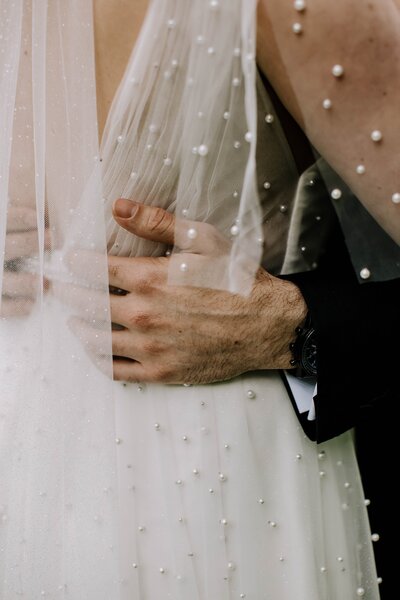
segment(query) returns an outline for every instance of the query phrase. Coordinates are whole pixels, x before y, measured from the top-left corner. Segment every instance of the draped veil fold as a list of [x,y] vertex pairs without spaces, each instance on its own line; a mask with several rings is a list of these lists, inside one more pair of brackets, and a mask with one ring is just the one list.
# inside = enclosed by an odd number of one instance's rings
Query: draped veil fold
[[[138,41],[110,111],[100,148],[98,141],[92,7],[92,0],[0,0],[0,254],[4,258],[0,274],[1,293],[0,355],[8,358],[0,367],[1,394],[0,415],[0,596],[9,599],[20,596],[112,599],[122,598],[119,567],[117,450],[121,441],[116,435],[119,406],[114,397],[107,264],[107,252],[126,256],[163,254],[171,249],[132,237],[114,224],[110,204],[120,196],[170,209],[192,230],[195,220],[207,223],[224,243],[204,250],[212,257],[205,272],[185,263],[185,239],[177,239],[171,257],[170,282],[227,289],[244,295],[250,291],[263,250],[262,225],[265,208],[259,201],[256,166],[257,120],[255,0],[153,0]],[[83,325],[77,340],[70,335],[71,319]],[[96,349],[86,334],[88,322],[96,334]],[[274,120],[266,114],[264,137]],[[271,182],[266,180],[262,188],[268,193]],[[275,219],[283,217],[278,207]]]

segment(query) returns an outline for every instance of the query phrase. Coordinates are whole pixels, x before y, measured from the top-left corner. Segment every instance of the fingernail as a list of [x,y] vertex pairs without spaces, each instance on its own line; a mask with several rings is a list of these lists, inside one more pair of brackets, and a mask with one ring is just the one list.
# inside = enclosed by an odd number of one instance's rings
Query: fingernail
[[128,219],[134,216],[138,209],[139,205],[135,202],[130,200],[123,199],[119,199],[114,202],[113,209],[114,214],[119,218],[124,219]]

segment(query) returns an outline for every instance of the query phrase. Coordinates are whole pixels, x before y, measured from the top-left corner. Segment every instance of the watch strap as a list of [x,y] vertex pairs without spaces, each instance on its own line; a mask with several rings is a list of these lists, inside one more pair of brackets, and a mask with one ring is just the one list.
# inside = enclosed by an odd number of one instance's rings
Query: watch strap
[[312,323],[310,314],[308,312],[304,325],[295,329],[296,337],[294,342],[290,344],[290,349],[292,353],[293,357],[290,363],[292,367],[291,373],[295,376],[301,378],[315,378],[317,375],[316,352],[316,333]]

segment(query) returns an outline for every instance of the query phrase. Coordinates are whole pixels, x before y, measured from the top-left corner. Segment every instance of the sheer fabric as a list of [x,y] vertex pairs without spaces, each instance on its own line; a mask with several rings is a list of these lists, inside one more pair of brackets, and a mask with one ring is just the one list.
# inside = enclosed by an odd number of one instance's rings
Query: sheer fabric
[[[110,335],[99,341],[100,357],[92,360],[111,375],[98,390],[97,371],[77,339],[74,345],[67,324],[72,315],[90,321],[101,333],[109,319],[104,218],[99,204],[101,182],[98,153],[93,57],[91,4],[87,2],[0,2],[1,88],[0,218],[1,228],[1,249],[4,254],[0,326],[1,396],[0,500],[2,519],[0,531],[2,552],[0,597],[7,598],[67,595],[62,585],[67,581],[71,597],[118,598],[117,558],[108,549],[117,544],[116,494],[102,491],[107,487],[116,488],[115,408],[112,395]],[[69,265],[76,260],[93,277],[88,299],[79,308],[73,300],[82,294],[78,278]],[[103,514],[102,534],[98,536],[97,511]]]
[[[255,159],[257,124],[255,49],[255,0],[249,2],[213,3],[194,2],[152,3],[148,17],[116,98],[104,133],[101,154],[106,166],[103,179],[110,253],[127,255],[160,253],[160,246],[144,240],[134,239],[116,225],[110,213],[111,201],[118,197],[126,197],[150,204],[156,204],[173,211],[179,218],[188,220],[187,235],[196,235],[196,244],[215,256],[208,271],[202,273],[188,265],[184,253],[191,238],[177,234],[176,246],[177,254],[171,262],[171,282],[229,289],[235,292],[246,293],[250,291],[255,271],[260,261],[262,246],[262,222],[256,186]],[[214,226],[225,243],[217,244],[215,251],[208,246],[210,240],[202,239],[201,229],[197,230],[194,221],[203,221]],[[149,48],[150,37],[157,41]]]
[[[322,456],[301,434],[277,374],[244,377],[225,385],[199,387],[125,386],[111,382],[112,361],[106,256],[107,250],[121,255],[160,254],[168,250],[131,237],[116,228],[110,216],[110,203],[119,195],[162,205],[184,219],[207,221],[223,238],[209,272],[180,269],[187,239],[178,240],[170,273],[171,282],[209,285],[247,294],[261,255],[261,210],[256,190],[255,156],[256,144],[255,1],[154,1],[111,111],[100,151],[97,137],[92,8],[88,0],[17,1],[0,3],[0,131],[0,247],[3,253],[0,337],[1,386],[0,493],[1,597],[98,599],[225,598],[302,597],[315,600],[357,594],[375,600],[378,596],[367,518],[350,436],[333,443]],[[70,322],[92,325],[97,341],[95,349],[82,329],[78,340],[70,331]]]
[[[305,131],[314,148],[314,164],[300,176],[295,193],[288,203],[287,217],[293,215],[289,228],[287,251],[284,261],[284,272],[315,268],[324,240],[329,213],[333,207],[339,218],[353,263],[360,282],[393,279],[400,276],[400,173],[398,156],[399,122],[397,114],[397,101],[400,96],[400,6],[397,0],[375,0],[366,4],[361,0],[342,0],[329,5],[319,0],[300,0],[293,2],[281,2],[277,0],[260,0],[260,32],[259,47],[261,64],[277,92]],[[277,223],[280,218],[279,213],[274,216]]]

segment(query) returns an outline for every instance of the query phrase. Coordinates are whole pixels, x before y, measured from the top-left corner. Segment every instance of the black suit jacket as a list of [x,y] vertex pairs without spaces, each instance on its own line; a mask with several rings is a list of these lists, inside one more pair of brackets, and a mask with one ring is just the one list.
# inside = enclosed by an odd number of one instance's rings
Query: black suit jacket
[[399,399],[398,352],[391,350],[391,346],[400,340],[400,280],[385,282],[360,284],[357,279],[338,226],[334,232],[326,254],[316,271],[288,276],[300,288],[308,306],[317,334],[318,356],[318,392],[315,400],[316,422],[307,421],[305,417],[299,416],[306,432],[311,438],[320,442],[336,436],[353,427],[375,421],[383,414],[390,416]]
[[[327,244],[325,253],[315,271],[285,276],[299,287],[306,301],[317,333],[318,355],[318,393],[315,400],[316,414],[315,422],[308,421],[306,415],[299,415],[297,405],[293,403],[305,431],[311,439],[322,442],[334,437],[355,426],[374,421],[383,413],[390,414],[393,406],[400,398],[400,379],[397,373],[399,352],[393,352],[389,347],[400,342],[400,280],[359,284],[337,220]],[[315,162],[314,154],[308,139],[283,105],[268,81],[263,79],[289,143],[300,174]],[[327,192],[326,202],[331,202]]]
[[[372,531],[380,534],[380,540],[375,546],[378,575],[384,578],[380,590],[382,600],[386,591],[394,589],[396,572],[395,555],[389,548],[394,548],[397,541],[392,519],[397,511],[397,497],[393,495],[392,480],[386,472],[397,472],[397,449],[398,425],[396,411],[400,396],[400,367],[399,363],[400,323],[400,280],[359,284],[337,220],[326,247],[326,252],[315,271],[285,276],[299,287],[306,301],[317,333],[318,355],[318,392],[315,399],[316,421],[307,421],[307,415],[300,415],[292,397],[293,406],[306,433],[313,440],[323,442],[355,427],[355,443],[366,497],[370,499],[369,515]],[[313,153],[307,138],[283,106],[267,81],[264,81],[286,134],[300,174],[314,162]]]

